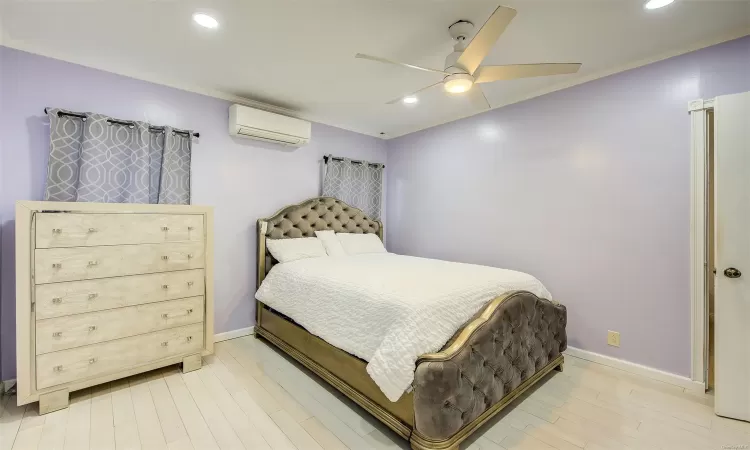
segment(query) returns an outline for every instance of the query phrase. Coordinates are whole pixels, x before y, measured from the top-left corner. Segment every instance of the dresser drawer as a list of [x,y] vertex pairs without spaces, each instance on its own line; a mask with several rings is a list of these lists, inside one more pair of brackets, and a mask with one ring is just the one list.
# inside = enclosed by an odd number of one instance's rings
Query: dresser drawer
[[203,323],[169,329],[103,343],[45,354],[36,357],[36,378],[37,390],[61,384],[99,376],[120,371],[166,358],[200,352],[203,347]]
[[67,281],[103,278],[108,277],[201,268],[204,268],[204,247],[202,242],[183,242],[177,243],[108,246],[98,247],[79,247],[35,250],[35,283],[40,284]]
[[98,312],[81,314],[37,321],[36,326],[36,354],[43,354],[156,331],[190,324],[203,322],[204,314],[204,296],[147,304]]
[[191,270],[91,280],[44,284],[35,286],[36,316],[37,320],[124,307],[194,296],[204,295],[204,269]]
[[184,241],[203,241],[203,215],[133,214],[50,213],[37,213],[36,218],[36,248],[45,248],[156,243]]

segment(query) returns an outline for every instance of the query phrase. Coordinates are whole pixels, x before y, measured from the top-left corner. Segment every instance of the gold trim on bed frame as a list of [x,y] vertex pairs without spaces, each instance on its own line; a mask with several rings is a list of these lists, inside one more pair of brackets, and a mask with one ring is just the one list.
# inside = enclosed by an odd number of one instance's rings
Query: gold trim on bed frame
[[[564,360],[562,355],[558,356],[477,418],[463,427],[455,434],[446,440],[436,441],[422,435],[414,429],[413,400],[412,392],[405,394],[395,403],[389,401],[366,372],[366,362],[345,352],[310,333],[300,326],[265,306],[262,302],[256,300],[256,317],[255,336],[264,338],[320,377],[367,411],[403,438],[410,441],[412,448],[418,450],[458,449],[458,444],[543,377],[554,369],[562,370]],[[460,330],[451,344],[439,352],[423,355],[418,358],[416,366],[423,362],[448,360],[461,350],[476,330],[491,317],[494,312],[511,293],[493,299],[486,307],[483,312]],[[268,218],[258,220],[257,251],[257,286],[259,287],[266,275],[266,242],[269,222],[281,215],[321,200],[327,197],[315,197],[298,204],[284,207]],[[378,226],[377,235],[383,240],[383,223],[377,220]],[[340,201],[335,201],[352,209],[356,209]]]

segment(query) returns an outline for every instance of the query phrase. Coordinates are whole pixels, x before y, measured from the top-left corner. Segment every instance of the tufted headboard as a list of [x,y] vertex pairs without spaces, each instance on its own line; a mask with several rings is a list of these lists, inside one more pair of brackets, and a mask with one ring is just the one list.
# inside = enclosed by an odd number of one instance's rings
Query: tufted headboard
[[268,218],[259,219],[257,225],[258,234],[257,277],[257,288],[276,262],[267,250],[266,239],[278,239],[308,237],[315,237],[315,231],[322,230],[332,230],[338,233],[375,233],[383,240],[383,222],[370,219],[363,211],[332,197],[315,197],[298,204],[286,206]]

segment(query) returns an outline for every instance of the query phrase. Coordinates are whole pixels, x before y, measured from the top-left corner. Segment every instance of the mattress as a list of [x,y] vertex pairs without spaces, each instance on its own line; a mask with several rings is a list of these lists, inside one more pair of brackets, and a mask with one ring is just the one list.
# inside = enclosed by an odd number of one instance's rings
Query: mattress
[[350,256],[310,258],[275,265],[264,280],[256,294],[258,300],[291,318],[310,332],[331,344],[368,362],[367,371],[389,400],[396,402],[412,383],[417,358],[422,354],[439,351],[457,330],[493,298],[511,291],[524,290],[551,301],[551,295],[539,280],[525,273],[491,267],[383,253]]

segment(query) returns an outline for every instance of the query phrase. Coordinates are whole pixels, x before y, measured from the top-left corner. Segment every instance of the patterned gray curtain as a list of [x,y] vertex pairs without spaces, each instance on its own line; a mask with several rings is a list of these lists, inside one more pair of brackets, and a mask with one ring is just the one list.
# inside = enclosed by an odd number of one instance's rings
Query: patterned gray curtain
[[109,117],[99,114],[81,113],[85,118],[57,114],[68,111],[49,108],[48,113],[50,120],[50,154],[45,199],[51,201],[67,201],[117,203],[190,204],[190,172],[192,132],[185,132],[168,127],[158,128],[142,122],[113,123]]
[[334,157],[328,154],[325,175],[323,183],[323,196],[330,196],[341,200],[348,204],[363,210],[371,219],[379,220],[381,215],[384,165],[362,161],[353,161],[347,158]]

